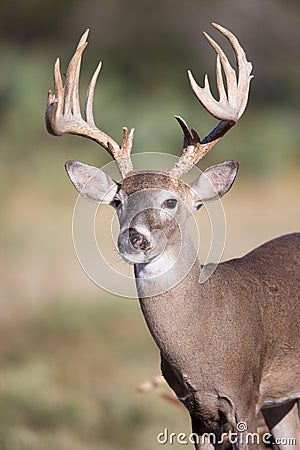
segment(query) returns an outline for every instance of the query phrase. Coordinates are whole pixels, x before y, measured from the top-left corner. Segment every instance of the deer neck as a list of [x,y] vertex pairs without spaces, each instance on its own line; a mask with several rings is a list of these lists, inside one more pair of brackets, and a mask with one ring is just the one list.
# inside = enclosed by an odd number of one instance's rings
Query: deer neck
[[150,263],[135,265],[135,273],[137,290],[140,301],[147,298],[158,298],[162,297],[166,298],[170,298],[170,291],[173,295],[176,290],[176,286],[180,285],[196,273],[200,275],[200,268],[196,250],[188,232],[185,230],[179,239],[174,238],[173,242],[169,243],[161,256]]
[[[200,286],[199,279],[201,269],[194,246],[187,232],[182,238],[181,252],[166,249],[163,259],[155,261],[146,265],[135,265],[135,271],[137,288],[142,312],[150,332],[163,355],[171,362],[180,368],[186,362],[172,359],[180,358],[187,353],[175,351],[181,341],[179,345],[191,344],[192,329],[196,327],[195,321],[200,319],[196,311],[204,306],[199,297]],[[165,273],[159,273],[165,263],[171,263],[171,268]]]

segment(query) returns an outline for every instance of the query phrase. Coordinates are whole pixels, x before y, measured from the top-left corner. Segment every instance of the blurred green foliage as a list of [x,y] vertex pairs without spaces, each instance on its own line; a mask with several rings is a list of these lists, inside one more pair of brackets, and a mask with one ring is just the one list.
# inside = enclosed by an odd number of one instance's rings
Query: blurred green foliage
[[[201,34],[202,28],[219,37],[209,24],[214,20],[226,25],[237,34],[254,66],[254,77],[247,113],[239,125],[213,154],[211,160],[218,161],[225,157],[239,158],[244,170],[261,173],[299,164],[299,84],[300,64],[298,43],[300,36],[299,26],[300,6],[291,0],[283,3],[279,1],[256,0],[246,5],[238,0],[214,1],[189,0],[175,4],[169,0],[161,2],[144,0],[139,2],[117,0],[87,1],[69,0],[62,3],[55,0],[28,0],[13,2],[3,1],[1,6],[0,33],[1,72],[0,79],[0,114],[1,152],[9,164],[31,171],[33,163],[43,172],[51,171],[52,159],[62,158],[62,152],[70,158],[78,155],[87,160],[95,158],[98,163],[106,160],[102,151],[77,138],[64,138],[59,144],[46,135],[43,121],[46,92],[52,85],[52,66],[57,55],[61,56],[63,71],[72,54],[77,40],[86,27],[91,27],[90,44],[85,54],[82,72],[82,97],[90,76],[99,58],[105,60],[95,99],[95,114],[97,122],[117,140],[121,140],[121,129],[124,125],[136,127],[135,151],[163,151],[178,154],[181,144],[181,133],[173,119],[174,114],[180,114],[203,135],[214,125],[192,94],[186,78],[186,68],[191,68],[200,83],[205,72],[209,73],[214,86],[214,55]],[[81,148],[91,149],[92,155],[76,151]]]
[[[57,144],[46,135],[43,122],[46,92],[52,85],[52,68],[55,57],[61,55],[63,71],[72,54],[76,41],[87,26],[91,26],[90,45],[86,52],[82,73],[82,95],[99,57],[104,60],[95,102],[95,115],[98,123],[119,141],[123,125],[136,127],[135,152],[154,150],[178,153],[181,145],[181,133],[171,116],[181,114],[203,134],[209,131],[213,123],[194,98],[186,80],[186,68],[190,67],[200,83],[205,71],[214,79],[214,56],[200,32],[205,29],[218,37],[209,25],[212,20],[225,24],[238,35],[254,65],[254,74],[248,110],[238,129],[233,131],[233,141],[225,140],[221,149],[212,156],[212,160],[220,160],[222,152],[240,160],[245,170],[263,172],[299,162],[298,140],[299,100],[300,89],[299,30],[300,6],[292,1],[254,1],[246,6],[236,0],[211,2],[191,0],[174,5],[170,0],[161,2],[144,0],[137,3],[131,0],[97,1],[80,2],[71,0],[62,3],[54,0],[15,2],[2,1],[0,9],[0,41],[1,63],[0,90],[0,113],[1,151],[8,160],[24,170],[30,170],[35,161],[43,172],[52,169],[46,157],[56,158],[64,148],[91,147],[77,138]],[[101,152],[94,149],[98,161],[102,162]],[[40,164],[45,157],[48,164]]]

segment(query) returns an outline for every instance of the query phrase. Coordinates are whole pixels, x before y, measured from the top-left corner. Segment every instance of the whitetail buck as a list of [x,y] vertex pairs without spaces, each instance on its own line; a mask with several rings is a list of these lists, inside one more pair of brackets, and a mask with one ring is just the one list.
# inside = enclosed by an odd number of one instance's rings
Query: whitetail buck
[[[236,425],[241,421],[247,424],[248,432],[256,432],[256,413],[261,410],[274,438],[298,438],[296,449],[300,447],[300,431],[298,409],[300,394],[300,327],[299,262],[300,234],[287,235],[268,242],[241,258],[221,263],[205,283],[199,283],[201,266],[185,224],[188,218],[206,201],[210,201],[222,196],[230,189],[238,169],[237,161],[228,161],[208,168],[189,186],[179,179],[205,155],[238,120],[244,112],[247,102],[252,66],[235,36],[216,23],[214,27],[230,41],[237,59],[237,75],[217,42],[205,35],[217,53],[216,71],[219,100],[213,99],[207,79],[204,88],[199,87],[189,71],[189,77],[192,89],[206,110],[221,122],[203,141],[180,117],[176,117],[184,133],[184,145],[182,155],[171,171],[134,171],[130,157],[134,130],[124,129],[122,146],[95,126],[92,109],[95,85],[100,69],[100,63],[93,76],[87,94],[83,119],[80,111],[78,87],[82,54],[87,45],[87,31],[82,37],[67,70],[65,85],[62,81],[58,59],[54,69],[55,93],[49,91],[46,118],[47,130],[57,136],[69,133],[89,138],[97,142],[114,158],[122,176],[122,182],[116,182],[99,169],[76,161],[68,161],[65,168],[76,189],[87,199],[112,206],[117,210],[120,226],[118,242],[119,252],[127,262],[134,264],[137,289],[142,311],[150,331],[161,353],[161,370],[168,383],[189,411],[193,432],[200,437],[210,432],[219,437],[224,424],[234,431],[240,431]],[[211,446],[205,439],[196,439],[196,449]],[[282,449],[293,448],[284,439],[277,445]],[[247,442],[242,441],[235,447],[248,448]],[[226,80],[224,87],[222,69]],[[252,442],[248,447],[257,448]]]

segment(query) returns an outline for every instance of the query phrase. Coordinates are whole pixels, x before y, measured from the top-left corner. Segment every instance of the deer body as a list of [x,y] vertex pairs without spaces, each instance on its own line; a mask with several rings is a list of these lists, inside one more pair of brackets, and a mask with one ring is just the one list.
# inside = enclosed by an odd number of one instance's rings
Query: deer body
[[[141,307],[149,329],[162,354],[162,368],[163,374],[178,396],[191,412],[197,402],[201,409],[201,402],[205,397],[204,392],[215,399],[215,405],[218,406],[218,398],[231,398],[232,406],[240,404],[240,396],[245,397],[248,384],[249,396],[247,408],[254,407],[258,409],[297,398],[300,391],[300,376],[299,372],[300,346],[299,326],[300,322],[299,303],[299,259],[290,256],[300,252],[300,233],[282,237],[265,244],[242,258],[222,263],[205,283],[199,284],[200,267],[197,263],[182,284],[163,295],[147,298],[140,298]],[[239,420],[243,420],[243,411],[232,410]],[[215,410],[216,417],[221,417]]]
[[[169,195],[181,197],[186,208],[188,197],[185,184],[173,189],[166,179],[162,187],[161,175],[154,173],[132,175],[124,180],[119,195],[123,199],[135,194],[133,209],[129,200],[121,215],[120,228],[128,230],[132,226],[138,235],[143,236],[158,228],[166,233],[171,230],[164,252],[171,262],[170,269],[166,269],[167,261],[161,262],[159,258],[149,262],[135,263],[136,282],[142,311],[148,327],[161,353],[161,369],[166,380],[190,413],[194,432],[200,435],[214,431],[220,437],[222,425],[229,424],[234,430],[238,422],[244,421],[253,434],[256,430],[256,414],[261,409],[268,419],[273,407],[293,405],[300,396],[300,298],[299,294],[300,278],[299,256],[300,252],[300,232],[274,239],[241,258],[222,263],[204,284],[199,282],[201,267],[184,221],[188,216],[188,212],[183,213],[178,206],[176,221],[180,223],[179,227],[161,218],[154,217],[164,198],[157,199],[154,187],[161,193],[164,188]],[[140,190],[141,180],[145,181],[146,176],[152,202],[148,205],[144,190]],[[126,260],[130,258],[121,240],[119,250]],[[300,432],[288,428],[285,422],[284,426],[292,436]],[[171,288],[167,287],[169,281],[172,285],[174,279],[181,281]],[[278,432],[280,437],[285,436],[281,426]],[[134,250],[139,254],[142,250],[138,245]],[[159,295],[152,295],[153,291],[158,291]],[[186,266],[190,267],[186,274]]]
[[[68,161],[65,168],[76,189],[89,200],[114,207],[119,218],[120,228],[118,249],[124,260],[134,265],[138,297],[146,323],[160,351],[162,373],[170,386],[189,411],[194,434],[201,438],[211,432],[220,439],[223,425],[228,425],[232,431],[239,431],[238,422],[245,422],[249,432],[256,432],[256,413],[261,410],[274,438],[298,438],[296,447],[284,441],[276,444],[281,450],[300,449],[300,426],[297,406],[300,396],[300,324],[299,271],[300,234],[292,234],[272,240],[241,258],[221,263],[204,283],[200,283],[200,274],[207,268],[200,266],[195,249],[187,228],[187,220],[205,203],[221,197],[231,188],[239,167],[237,161],[227,161],[208,168],[190,186],[179,179],[207,153],[238,120],[246,108],[252,66],[235,36],[223,27],[214,25],[230,41],[237,58],[238,78],[218,44],[206,35],[217,54],[217,79],[219,101],[212,97],[207,79],[204,88],[200,88],[189,72],[192,89],[205,108],[220,121],[217,127],[202,141],[195,130],[190,130],[182,118],[176,117],[184,133],[183,154],[170,171],[134,171],[130,158],[134,130],[123,129],[123,141],[121,146],[94,125],[92,106],[96,80],[100,70],[98,65],[88,89],[83,120],[80,112],[78,86],[81,58],[86,45],[87,32],[83,36],[67,69],[65,87],[62,82],[58,60],[54,69],[55,92],[49,91],[46,118],[47,129],[52,134],[59,136],[66,133],[77,134],[94,140],[107,150],[115,159],[123,179],[121,183],[115,181],[99,169],[77,161]],[[200,439],[194,443],[197,450],[212,446],[206,439]],[[235,448],[255,448],[257,444],[240,440]],[[223,84],[222,67],[226,78],[227,92]],[[221,443],[214,443],[215,447],[221,447]]]

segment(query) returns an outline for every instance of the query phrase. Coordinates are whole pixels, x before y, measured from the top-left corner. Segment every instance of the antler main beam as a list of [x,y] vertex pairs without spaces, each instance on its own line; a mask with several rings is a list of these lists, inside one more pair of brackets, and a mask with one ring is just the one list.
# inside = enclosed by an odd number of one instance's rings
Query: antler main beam
[[[204,87],[199,87],[190,71],[188,71],[189,80],[193,91],[201,103],[208,112],[220,121],[216,128],[207,136],[201,141],[199,136],[195,130],[190,131],[185,121],[180,116],[175,116],[183,131],[184,135],[184,142],[182,154],[178,161],[170,171],[170,175],[176,178],[180,178],[204,157],[217,143],[224,134],[236,123],[243,113],[247,105],[250,83],[253,76],[251,75],[252,67],[251,62],[247,61],[246,55],[235,36],[228,30],[217,24],[213,23],[213,26],[225,36],[231,44],[237,60],[238,74],[238,78],[235,71],[231,66],[225,54],[221,48],[208,34],[204,33],[206,38],[215,50],[217,54],[216,71],[216,76],[219,100],[216,100],[211,93],[210,87],[207,75],[205,76]],[[223,68],[226,81],[227,89],[225,88],[222,73]]]
[[122,177],[125,178],[127,174],[133,170],[130,155],[133,143],[134,133],[134,128],[129,133],[126,127],[123,128],[123,140],[121,146],[108,135],[96,127],[93,115],[93,101],[96,83],[101,69],[101,61],[98,65],[93,75],[87,91],[84,110],[84,119],[81,114],[79,96],[79,79],[82,55],[85,49],[88,44],[87,40],[89,29],[82,35],[75,52],[68,66],[64,86],[61,76],[59,59],[56,60],[54,71],[54,92],[48,90],[48,99],[45,119],[48,132],[53,135],[58,136],[65,134],[70,134],[79,135],[93,140],[102,146],[115,160]]

